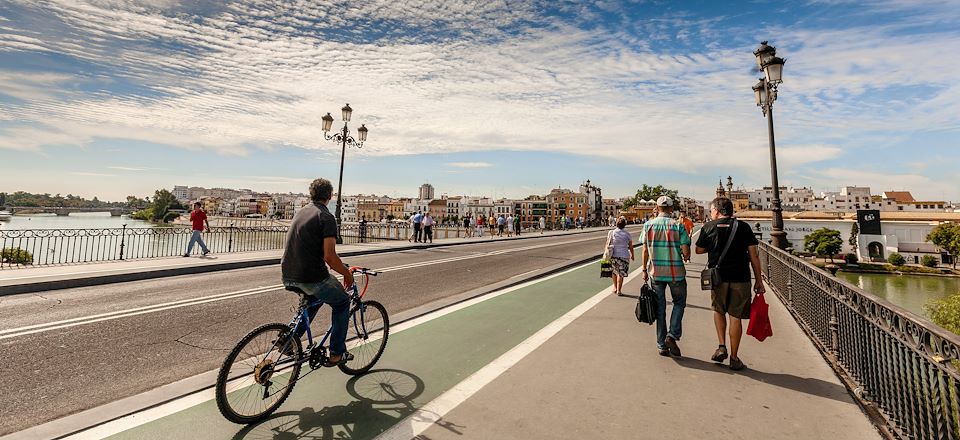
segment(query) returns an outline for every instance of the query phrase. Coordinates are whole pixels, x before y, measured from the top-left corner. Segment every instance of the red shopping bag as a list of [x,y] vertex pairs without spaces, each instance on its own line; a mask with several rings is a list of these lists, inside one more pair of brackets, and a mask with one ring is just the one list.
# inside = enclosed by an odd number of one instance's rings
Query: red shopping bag
[[768,314],[768,304],[765,302],[763,294],[757,294],[752,304],[751,309],[750,321],[747,330],[747,334],[753,336],[760,342],[773,335],[772,329]]

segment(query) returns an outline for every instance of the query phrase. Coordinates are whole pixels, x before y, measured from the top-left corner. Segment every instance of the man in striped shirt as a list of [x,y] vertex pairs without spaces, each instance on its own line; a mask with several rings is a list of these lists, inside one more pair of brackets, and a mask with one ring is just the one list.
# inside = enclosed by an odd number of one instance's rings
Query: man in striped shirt
[[[639,242],[644,245],[642,252],[643,280],[647,281],[652,275],[653,279],[653,288],[658,298],[657,323],[657,345],[661,356],[680,356],[681,352],[677,342],[681,339],[682,328],[681,324],[686,303],[687,291],[686,275],[684,261],[689,261],[691,240],[683,224],[675,221],[672,217],[674,202],[670,197],[662,196],[657,199],[659,216],[645,223]],[[668,330],[666,320],[666,306],[665,295],[669,285],[673,304]],[[649,268],[653,274],[648,273]]]

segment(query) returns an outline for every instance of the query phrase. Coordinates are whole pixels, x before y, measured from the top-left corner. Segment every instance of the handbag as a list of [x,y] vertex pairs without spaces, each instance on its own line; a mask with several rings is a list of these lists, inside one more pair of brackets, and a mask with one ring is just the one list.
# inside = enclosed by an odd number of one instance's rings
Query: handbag
[[719,267],[731,245],[736,233],[739,222],[738,220],[734,219],[733,227],[724,247],[724,248],[714,267],[707,267],[701,271],[701,290],[713,290],[717,288],[722,281],[719,271]]
[[751,306],[750,321],[747,330],[747,335],[753,336],[760,342],[773,335],[768,313],[768,304],[765,302],[763,294],[757,294],[753,301]]
[[658,299],[649,283],[645,282],[641,287],[635,311],[636,319],[641,323],[653,324],[656,320],[657,316]]
[[611,260],[601,260],[600,265],[601,270],[600,275],[601,278],[612,278],[613,274],[613,266]]

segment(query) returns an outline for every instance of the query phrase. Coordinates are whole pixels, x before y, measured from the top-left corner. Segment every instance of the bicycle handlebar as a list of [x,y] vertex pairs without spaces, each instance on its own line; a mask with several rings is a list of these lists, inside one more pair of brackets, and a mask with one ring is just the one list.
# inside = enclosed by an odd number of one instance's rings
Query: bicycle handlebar
[[350,269],[351,273],[357,273],[364,274],[372,276],[378,276],[379,272],[372,270],[368,268],[356,267],[351,267]]

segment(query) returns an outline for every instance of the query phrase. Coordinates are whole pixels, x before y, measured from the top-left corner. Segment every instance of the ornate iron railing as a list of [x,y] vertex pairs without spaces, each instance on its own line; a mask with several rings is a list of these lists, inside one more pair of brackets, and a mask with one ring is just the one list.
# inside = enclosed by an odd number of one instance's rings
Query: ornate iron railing
[[960,358],[960,337],[927,320],[834,277],[827,272],[768,244],[760,243],[760,255],[767,282],[868,411],[885,422],[885,431],[895,437],[907,439],[956,439],[960,434],[960,372],[957,365]]

